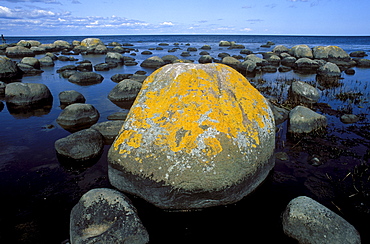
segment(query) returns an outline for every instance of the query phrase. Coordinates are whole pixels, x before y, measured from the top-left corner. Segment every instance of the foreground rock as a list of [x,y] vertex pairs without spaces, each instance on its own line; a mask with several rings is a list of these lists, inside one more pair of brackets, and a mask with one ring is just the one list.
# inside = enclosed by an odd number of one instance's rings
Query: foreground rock
[[156,71],[146,79],[138,96],[119,135],[109,151],[109,178],[112,185],[119,189],[141,197],[161,208],[174,209],[193,209],[231,203],[238,201],[251,192],[265,179],[274,165],[273,155],[275,142],[273,114],[265,98],[239,73],[226,65],[218,64],[184,64],[180,63],[166,66]]
[[72,244],[87,243],[109,243],[113,244],[117,243],[140,244],[144,244],[149,242],[149,236],[146,230],[138,216],[137,211],[128,198],[121,193],[115,190],[104,188],[91,190],[83,195],[78,203],[72,209],[70,217],[70,240]]
[[320,96],[320,95],[317,89],[309,84],[301,81],[296,81],[294,82],[293,82],[290,88],[288,93],[289,101],[293,104],[302,104],[300,103],[307,104],[311,104],[315,103],[319,100]]
[[303,106],[297,106],[292,110],[290,111],[289,116],[289,122],[288,131],[289,133],[298,134],[308,133],[315,132],[326,127],[327,125],[327,121],[326,117],[315,112],[310,109]]
[[14,62],[10,59],[9,58],[0,56],[0,79],[3,80],[9,80],[16,79],[22,77],[21,71],[20,70]]
[[87,128],[96,123],[100,116],[99,112],[90,104],[86,104],[76,103],[68,106],[61,112],[57,119],[57,123],[65,129],[69,131],[76,131]]
[[86,129],[74,133],[64,138],[59,139],[55,143],[55,148],[58,154],[63,157],[63,160],[71,160],[70,163],[72,163],[75,161],[85,161],[93,159],[101,155],[103,148],[103,138],[101,134],[96,130],[90,129]]
[[361,242],[360,236],[358,232],[354,227],[341,217],[324,206],[310,198],[303,196],[294,199],[289,203],[283,214],[283,227],[285,234],[295,239],[300,243],[309,243],[316,244],[330,243],[334,244],[337,243],[360,244]]
[[52,96],[50,91],[46,85],[37,83],[27,83],[15,82],[7,85],[5,89],[5,100],[9,103],[18,106],[25,106],[52,100]]
[[12,58],[30,57],[34,57],[35,55],[35,53],[31,50],[28,48],[21,46],[16,46],[12,47],[7,47],[5,53],[7,57]]

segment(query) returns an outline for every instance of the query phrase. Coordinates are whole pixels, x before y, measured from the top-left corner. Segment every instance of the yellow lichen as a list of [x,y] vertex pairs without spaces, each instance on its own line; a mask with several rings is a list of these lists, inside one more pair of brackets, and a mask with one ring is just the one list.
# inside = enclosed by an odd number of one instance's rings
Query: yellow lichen
[[[174,152],[182,151],[188,153],[198,147],[199,137],[205,130],[210,128],[224,135],[228,138],[237,138],[240,133],[244,133],[251,139],[253,148],[260,144],[259,134],[257,127],[264,128],[265,124],[263,118],[268,116],[267,105],[263,97],[244,77],[227,66],[214,64],[215,72],[207,72],[202,69],[189,69],[185,72],[171,73],[173,80],[169,85],[157,90],[150,90],[152,82],[159,82],[157,75],[162,69],[156,71],[145,80],[142,89],[144,98],[137,105],[137,99],[130,112],[129,119],[130,130],[123,130],[113,145],[117,151],[122,142],[134,148],[138,148],[142,140],[142,134],[138,132],[150,128],[149,120],[164,131],[155,138],[154,144],[160,147],[164,147]],[[204,143],[206,148],[202,150],[210,157],[215,156],[223,150],[221,143],[215,136],[210,137],[204,136]],[[127,150],[120,149],[119,153],[127,152]],[[222,73],[223,81],[218,77]]]

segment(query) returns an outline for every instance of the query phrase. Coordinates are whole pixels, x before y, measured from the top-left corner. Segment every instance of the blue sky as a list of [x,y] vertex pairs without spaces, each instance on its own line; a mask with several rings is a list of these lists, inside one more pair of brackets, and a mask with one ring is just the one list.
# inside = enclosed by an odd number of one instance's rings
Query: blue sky
[[96,0],[0,0],[0,32],[6,36],[75,35],[143,34],[254,34],[319,35],[370,35],[370,23],[368,15],[370,4],[370,0],[230,0],[224,1],[202,0]]

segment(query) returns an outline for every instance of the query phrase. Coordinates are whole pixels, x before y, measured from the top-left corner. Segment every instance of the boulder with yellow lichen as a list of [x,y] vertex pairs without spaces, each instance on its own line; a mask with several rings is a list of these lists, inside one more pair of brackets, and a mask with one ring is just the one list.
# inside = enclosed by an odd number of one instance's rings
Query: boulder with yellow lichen
[[180,63],[167,65],[159,69],[146,79],[138,96],[135,101],[121,130],[109,151],[109,177],[111,184],[120,190],[139,196],[161,208],[170,209],[195,209],[237,202],[257,188],[265,179],[274,165],[273,155],[275,142],[275,131],[273,115],[267,101],[240,73],[223,64],[197,64]]

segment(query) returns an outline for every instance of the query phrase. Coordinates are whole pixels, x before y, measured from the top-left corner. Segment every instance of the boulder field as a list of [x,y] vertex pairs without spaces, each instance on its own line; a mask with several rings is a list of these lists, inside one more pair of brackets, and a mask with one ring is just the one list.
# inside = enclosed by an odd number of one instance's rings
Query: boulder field
[[145,80],[142,88],[129,113],[125,123],[108,153],[109,169],[109,179],[112,185],[122,191],[137,195],[157,206],[166,209],[193,209],[233,203],[252,192],[266,177],[274,165],[275,126],[272,112],[266,99],[237,71],[223,64],[183,64],[179,63],[165,66],[157,70]]

